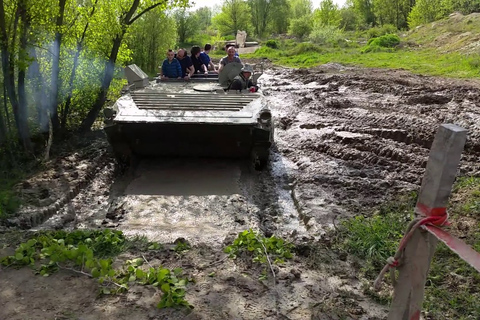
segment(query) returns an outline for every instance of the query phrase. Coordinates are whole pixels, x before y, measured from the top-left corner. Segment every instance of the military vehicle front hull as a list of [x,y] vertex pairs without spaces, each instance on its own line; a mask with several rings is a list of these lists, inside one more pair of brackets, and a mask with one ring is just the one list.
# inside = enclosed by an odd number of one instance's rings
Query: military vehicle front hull
[[268,150],[271,144],[270,137],[271,131],[245,124],[241,125],[228,125],[216,123],[176,123],[122,122],[105,127],[108,139],[116,155],[120,158],[127,158],[132,155],[147,156],[203,157],[247,158],[252,156],[252,151],[259,149]]
[[270,147],[273,140],[271,114],[269,109],[263,105],[262,95],[258,93],[228,93],[221,89],[208,92],[192,90],[199,85],[196,83],[174,82],[155,84],[147,88],[130,92],[118,99],[106,122],[105,129],[108,139],[118,159],[126,161],[133,156],[214,157],[243,158],[251,157],[259,169],[267,163]]

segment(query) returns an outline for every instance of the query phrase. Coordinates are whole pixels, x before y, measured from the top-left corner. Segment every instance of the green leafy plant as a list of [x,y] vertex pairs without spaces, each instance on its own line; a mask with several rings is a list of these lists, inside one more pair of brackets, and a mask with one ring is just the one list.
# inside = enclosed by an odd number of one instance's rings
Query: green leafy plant
[[148,248],[147,246],[148,250],[158,250],[162,249],[163,246],[160,243],[156,242],[151,242],[150,244],[149,242]]
[[284,263],[285,259],[291,259],[293,255],[292,254],[293,245],[280,238],[273,236],[267,238],[250,229],[240,233],[231,245],[227,246],[224,250],[225,253],[228,253],[230,257],[234,259],[242,254],[246,254],[252,257],[252,261],[262,264],[266,264],[269,258],[274,263]]
[[370,28],[367,32],[367,35],[369,39],[375,38],[388,34],[395,34],[399,31],[398,30],[394,25],[390,24],[387,24],[377,27]]
[[[119,270],[113,268],[113,257],[125,249],[127,241],[121,231],[106,230],[99,231],[85,231],[81,230],[72,232],[59,231],[42,233],[24,243],[20,244],[16,250],[14,255],[1,258],[0,263],[7,266],[22,266],[29,265],[33,267],[40,263],[37,273],[43,276],[48,276],[60,269],[65,269],[97,279],[101,285],[101,294],[114,294],[126,291],[131,283],[156,286],[162,290],[163,294],[158,306],[159,308],[176,307],[192,307],[185,299],[185,288],[189,280],[182,277],[182,269],[177,268],[172,271],[160,266],[156,268],[150,267],[147,271],[141,268],[144,262],[144,257],[126,261],[125,266]],[[148,248],[157,249],[161,247],[159,243],[152,243]]]
[[392,49],[400,44],[400,39],[398,35],[394,34],[388,34],[368,40],[367,45],[362,49],[362,53],[371,52],[388,51],[392,51]]
[[13,213],[17,209],[20,204],[20,203],[18,199],[11,190],[0,190],[0,219],[2,219],[6,218]]
[[303,42],[298,44],[287,52],[288,55],[293,56],[299,55],[307,53],[322,53],[323,49],[319,46],[316,45],[309,42]]
[[346,42],[345,40],[345,36],[342,31],[338,28],[334,26],[330,25],[319,25],[314,28],[309,37],[310,41],[318,45],[325,45],[330,44],[336,46]]
[[270,39],[265,42],[265,46],[273,49],[278,49],[279,47],[279,41],[278,41],[274,39]]
[[178,240],[173,250],[176,252],[180,253],[186,251],[188,251],[191,247],[189,243],[185,241],[181,240]]

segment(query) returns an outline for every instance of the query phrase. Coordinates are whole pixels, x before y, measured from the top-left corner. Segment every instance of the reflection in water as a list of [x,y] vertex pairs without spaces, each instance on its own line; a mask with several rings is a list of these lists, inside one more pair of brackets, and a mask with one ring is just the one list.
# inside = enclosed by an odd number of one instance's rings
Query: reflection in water
[[240,193],[238,185],[241,173],[238,161],[231,161],[211,159],[145,159],[140,164],[135,171],[136,178],[126,187],[125,194],[132,195],[181,195],[185,196],[190,195],[202,196],[211,195],[228,195]]

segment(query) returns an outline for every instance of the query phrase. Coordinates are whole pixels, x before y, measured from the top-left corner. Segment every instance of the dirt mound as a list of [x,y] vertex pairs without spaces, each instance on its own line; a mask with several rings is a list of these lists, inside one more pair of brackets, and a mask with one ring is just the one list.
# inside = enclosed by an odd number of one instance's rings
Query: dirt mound
[[457,12],[452,14],[447,18],[424,25],[418,27],[410,31],[405,40],[409,42],[413,41],[425,47],[436,48],[443,52],[460,52],[468,54],[473,53],[475,55],[480,47],[480,13],[473,13],[465,16]]

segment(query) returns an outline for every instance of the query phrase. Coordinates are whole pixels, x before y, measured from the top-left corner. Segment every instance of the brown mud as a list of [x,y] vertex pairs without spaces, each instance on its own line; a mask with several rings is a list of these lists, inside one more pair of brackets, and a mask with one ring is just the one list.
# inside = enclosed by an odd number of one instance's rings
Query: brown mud
[[[182,254],[169,250],[143,253],[150,263],[171,268],[180,267],[196,281],[188,286],[186,299],[196,307],[188,314],[183,310],[159,310],[155,308],[160,294],[155,288],[133,287],[125,296],[99,297],[93,280],[64,271],[46,278],[34,275],[31,270],[0,269],[0,287],[5,288],[0,295],[0,319],[328,319],[385,319],[386,307],[378,305],[363,294],[364,286],[356,275],[357,269],[346,256],[339,256],[328,249],[331,243],[324,233],[341,219],[371,212],[371,208],[401,193],[418,190],[436,129],[440,123],[455,123],[470,130],[459,171],[461,175],[479,175],[480,135],[480,94],[478,82],[419,76],[402,71],[351,68],[333,64],[310,69],[290,69],[271,67],[261,78],[266,103],[273,111],[275,122],[275,141],[268,170],[256,173],[245,161],[202,159],[143,159],[128,172],[121,172],[109,154],[105,140],[101,139],[79,152],[52,162],[44,172],[32,177],[18,186],[24,205],[22,218],[10,220],[4,231],[20,227],[32,230],[90,228],[116,228],[128,235],[145,235],[152,241],[172,243],[179,238],[186,238],[194,248]],[[229,260],[222,250],[238,232],[249,228],[258,230],[267,236],[274,234],[297,244],[296,258],[275,268],[276,277],[260,281],[261,268],[246,260]],[[6,254],[13,249],[7,245],[0,253]]]

